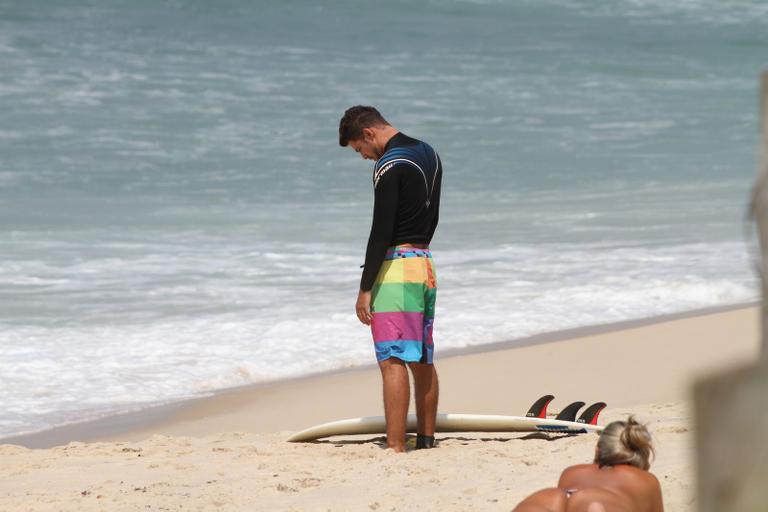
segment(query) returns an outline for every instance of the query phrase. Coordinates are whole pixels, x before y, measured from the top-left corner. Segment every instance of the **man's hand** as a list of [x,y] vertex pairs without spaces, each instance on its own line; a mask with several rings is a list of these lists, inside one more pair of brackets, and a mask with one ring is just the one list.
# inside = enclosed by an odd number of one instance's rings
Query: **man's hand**
[[366,325],[370,325],[372,320],[371,305],[371,291],[366,291],[360,290],[358,296],[356,306],[356,313],[359,320]]

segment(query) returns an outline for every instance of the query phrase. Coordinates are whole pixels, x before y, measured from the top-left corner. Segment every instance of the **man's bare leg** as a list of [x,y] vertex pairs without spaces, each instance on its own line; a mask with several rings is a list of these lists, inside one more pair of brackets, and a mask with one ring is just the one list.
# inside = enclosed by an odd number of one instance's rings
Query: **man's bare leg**
[[405,440],[407,415],[410,399],[410,388],[408,371],[403,361],[395,357],[391,357],[378,363],[382,374],[387,438],[387,446],[397,452],[405,452]]
[[414,377],[414,388],[418,430],[418,434],[429,436],[434,436],[436,418],[439,394],[438,376],[434,364],[408,363]]

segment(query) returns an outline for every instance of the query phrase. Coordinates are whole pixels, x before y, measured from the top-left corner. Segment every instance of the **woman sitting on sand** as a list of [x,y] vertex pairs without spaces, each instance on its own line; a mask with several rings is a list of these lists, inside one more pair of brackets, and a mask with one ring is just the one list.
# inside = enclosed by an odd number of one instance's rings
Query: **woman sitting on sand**
[[656,477],[648,472],[653,451],[650,434],[644,425],[637,423],[631,415],[627,421],[615,421],[606,426],[601,434],[596,446],[594,463],[571,466],[562,472],[557,488],[544,489],[533,494],[518,505],[512,512],[664,512],[660,484]]

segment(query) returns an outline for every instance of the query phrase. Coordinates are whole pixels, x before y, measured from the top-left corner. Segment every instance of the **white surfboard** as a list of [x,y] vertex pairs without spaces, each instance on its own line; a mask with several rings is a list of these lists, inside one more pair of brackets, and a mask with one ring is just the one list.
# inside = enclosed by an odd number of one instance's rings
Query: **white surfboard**
[[[600,433],[604,427],[585,423],[544,418],[497,415],[462,414],[438,414],[436,420],[436,432],[544,432],[573,434],[593,432]],[[287,440],[291,442],[298,442],[309,441],[332,436],[343,435],[368,434],[382,434],[386,432],[386,424],[384,416],[370,416],[340,420],[311,427],[294,434]],[[415,414],[408,414],[407,430],[415,433],[417,425]]]

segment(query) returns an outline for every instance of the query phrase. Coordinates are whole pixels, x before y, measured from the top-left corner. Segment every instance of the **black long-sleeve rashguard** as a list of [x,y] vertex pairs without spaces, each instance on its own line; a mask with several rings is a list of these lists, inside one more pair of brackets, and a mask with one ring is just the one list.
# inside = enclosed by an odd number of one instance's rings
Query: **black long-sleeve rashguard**
[[384,259],[388,247],[405,243],[430,244],[438,223],[442,167],[439,156],[429,145],[398,132],[387,143],[383,156],[377,162],[374,168],[374,203],[372,224],[367,246],[365,261],[360,287],[364,291],[371,290]]

